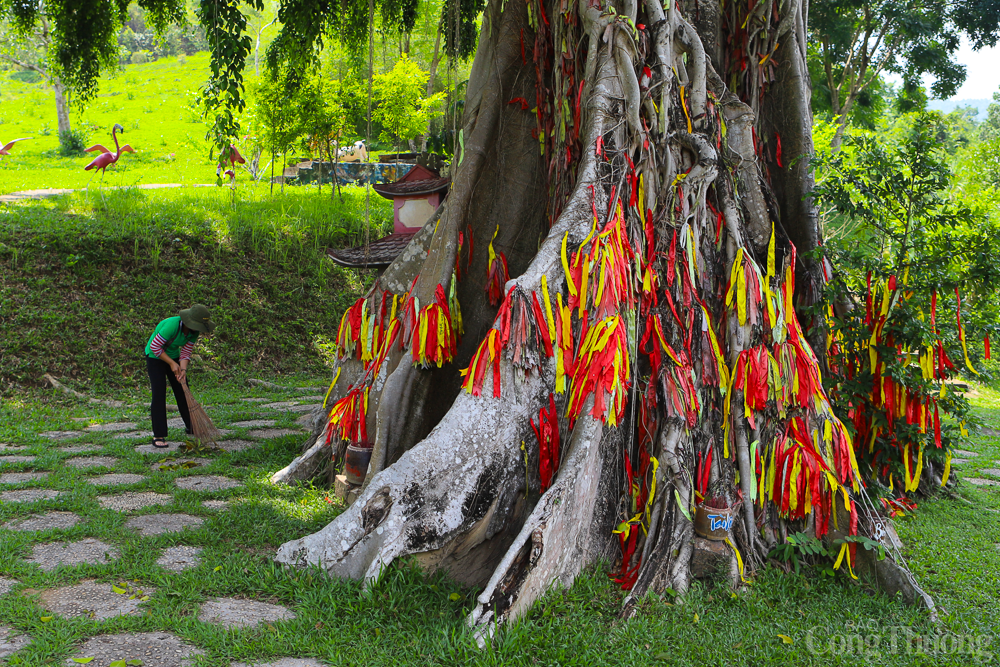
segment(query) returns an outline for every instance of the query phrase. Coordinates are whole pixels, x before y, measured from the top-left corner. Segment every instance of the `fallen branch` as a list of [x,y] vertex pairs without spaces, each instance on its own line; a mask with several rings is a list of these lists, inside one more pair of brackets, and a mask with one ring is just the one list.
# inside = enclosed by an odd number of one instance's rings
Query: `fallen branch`
[[122,408],[126,407],[126,403],[122,401],[106,400],[89,397],[82,393],[74,390],[64,385],[57,380],[50,374],[44,374],[42,378],[50,383],[53,387],[82,400],[86,401],[93,404],[98,404],[116,408]]

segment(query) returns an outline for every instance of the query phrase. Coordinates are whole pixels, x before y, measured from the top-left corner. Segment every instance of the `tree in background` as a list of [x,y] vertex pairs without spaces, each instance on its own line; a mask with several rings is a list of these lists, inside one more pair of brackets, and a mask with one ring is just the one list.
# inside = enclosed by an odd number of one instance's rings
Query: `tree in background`
[[381,140],[394,145],[398,149],[401,142],[409,142],[426,132],[431,118],[442,113],[434,107],[445,97],[444,92],[425,97],[428,74],[420,69],[418,65],[404,55],[390,72],[375,75],[373,84],[374,96],[377,103],[373,110],[373,120],[378,121],[382,126]]
[[259,133],[264,145],[271,154],[271,191],[273,192],[274,169],[276,157],[279,153],[283,156],[282,171],[282,192],[284,188],[284,159],[289,148],[302,134],[302,118],[299,112],[295,92],[288,87],[287,78],[281,74],[268,71],[265,76],[254,82],[251,91],[251,99],[256,112],[256,117],[260,125]]
[[58,129],[61,145],[73,140],[66,94],[66,89],[50,59],[50,54],[53,42],[50,23],[43,13],[30,31],[16,31],[7,20],[0,24],[0,59],[17,66],[37,73],[53,90],[56,105]]
[[995,44],[998,33],[997,20],[1000,4],[997,0],[967,0],[948,7],[930,0],[815,0],[810,5],[809,24],[814,93],[823,97],[819,108],[828,107],[839,123],[832,145],[835,152],[840,147],[844,132],[854,113],[856,105],[874,106],[880,94],[880,78],[889,72],[901,75],[904,80],[904,90],[917,91],[922,74],[930,74],[935,80],[930,89],[935,98],[945,99],[953,95],[965,79],[965,68],[953,60],[963,32],[971,36],[976,47]]
[[947,116],[926,112],[903,117],[894,132],[857,133],[848,137],[841,152],[820,159],[817,200],[828,208],[825,251],[835,267],[829,293],[830,327],[827,345],[830,371],[824,379],[839,415],[859,444],[858,459],[870,487],[892,513],[913,509],[907,495],[940,487],[955,479],[950,470],[952,450],[966,434],[969,401],[946,382],[959,373],[979,374],[974,362],[981,350],[970,324],[974,312],[997,311],[991,303],[1000,284],[1000,272],[994,259],[1000,251],[1000,224],[948,195],[952,174],[946,162],[947,151],[952,150]]
[[331,200],[335,190],[339,191],[339,182],[336,175],[336,164],[338,160],[339,147],[344,144],[344,140],[350,128],[349,115],[343,103],[343,89],[347,87],[344,81],[331,80],[321,73],[317,73],[301,86],[298,93],[298,105],[302,128],[305,133],[303,145],[309,155],[318,157],[319,163],[317,185],[320,192],[323,178],[322,165],[324,158],[333,164],[333,187],[331,187]]

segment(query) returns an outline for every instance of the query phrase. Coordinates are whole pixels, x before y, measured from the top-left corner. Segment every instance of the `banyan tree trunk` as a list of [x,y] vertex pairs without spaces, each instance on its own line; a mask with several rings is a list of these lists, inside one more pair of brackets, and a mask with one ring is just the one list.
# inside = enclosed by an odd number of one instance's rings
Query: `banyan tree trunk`
[[[357,501],[321,532],[281,546],[278,562],[320,565],[332,574],[374,580],[398,557],[413,555],[424,565],[483,588],[468,622],[485,638],[500,622],[521,615],[554,583],[569,585],[581,570],[602,557],[614,562],[616,580],[634,595],[667,588],[683,594],[692,576],[692,559],[707,543],[694,535],[693,520],[702,514],[724,538],[721,550],[737,584],[762,564],[772,546],[790,532],[809,531],[824,539],[885,532],[884,522],[863,496],[852,444],[821,388],[825,333],[817,326],[804,331],[795,310],[818,299],[823,276],[808,253],[819,243],[816,215],[809,200],[811,140],[805,41],[806,2],[682,3],[531,0],[488,4],[472,70],[452,188],[444,204],[368,295],[345,314],[338,339],[342,358],[336,382],[304,455],[276,479],[305,478],[349,443],[373,446],[371,467]],[[911,576],[888,561],[879,576],[891,569],[910,598],[924,599]],[[875,564],[849,544],[842,562],[874,571]]]

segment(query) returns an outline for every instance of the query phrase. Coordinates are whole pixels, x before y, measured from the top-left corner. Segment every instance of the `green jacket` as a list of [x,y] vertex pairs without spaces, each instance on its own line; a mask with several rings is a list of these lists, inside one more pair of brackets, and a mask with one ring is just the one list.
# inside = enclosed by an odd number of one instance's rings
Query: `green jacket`
[[176,361],[190,358],[195,342],[198,338],[198,332],[190,331],[186,334],[181,330],[182,324],[180,316],[174,316],[163,320],[157,325],[145,348],[145,354],[148,358],[159,359],[159,354],[165,351],[170,358]]

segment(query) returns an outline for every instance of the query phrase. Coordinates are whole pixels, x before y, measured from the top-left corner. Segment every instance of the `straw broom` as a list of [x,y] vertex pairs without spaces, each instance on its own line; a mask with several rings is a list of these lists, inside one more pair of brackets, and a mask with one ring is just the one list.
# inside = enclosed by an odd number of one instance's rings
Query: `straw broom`
[[222,435],[208,416],[204,408],[194,399],[186,382],[183,382],[182,385],[188,407],[191,426],[194,438],[201,442],[202,444],[209,443],[215,444]]

